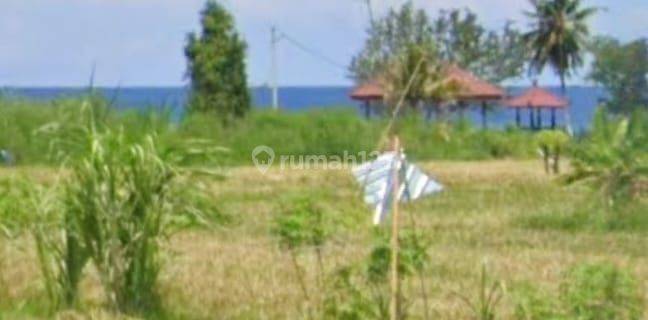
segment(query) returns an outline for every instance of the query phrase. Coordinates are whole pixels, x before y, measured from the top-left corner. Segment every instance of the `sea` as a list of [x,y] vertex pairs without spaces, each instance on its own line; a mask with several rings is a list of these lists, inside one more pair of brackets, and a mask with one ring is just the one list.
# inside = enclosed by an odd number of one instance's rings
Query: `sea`
[[[179,119],[183,116],[189,90],[185,87],[133,87],[111,88],[103,87],[94,89],[104,96],[116,109],[125,110],[131,109],[147,111],[154,110],[165,110],[171,113],[174,119]],[[301,112],[317,109],[346,108],[357,110],[360,117],[362,113],[360,104],[350,99],[349,94],[352,88],[345,86],[332,86],[328,87],[280,87],[279,92],[280,108],[286,112]],[[570,114],[572,126],[576,132],[586,131],[589,127],[596,108],[606,97],[605,91],[599,87],[577,86],[570,86],[568,90],[568,98],[571,104]],[[0,89],[0,96],[7,98],[29,99],[40,101],[46,101],[83,95],[88,92],[88,88],[26,87],[5,87]],[[515,111],[502,107],[498,107],[488,114],[488,122],[491,127],[502,128],[515,123]],[[271,90],[266,87],[257,87],[251,89],[254,108],[267,109],[271,104]],[[473,108],[463,115],[478,125],[482,122],[479,108]],[[506,89],[509,96],[514,96],[520,94],[528,88],[522,87],[511,87]],[[550,111],[545,111],[542,117],[544,125],[550,123]],[[558,116],[558,125],[565,125],[565,115],[559,111]],[[523,123],[528,123],[529,114],[523,109],[522,116]],[[560,94],[560,87],[549,87],[548,89],[556,94]]]

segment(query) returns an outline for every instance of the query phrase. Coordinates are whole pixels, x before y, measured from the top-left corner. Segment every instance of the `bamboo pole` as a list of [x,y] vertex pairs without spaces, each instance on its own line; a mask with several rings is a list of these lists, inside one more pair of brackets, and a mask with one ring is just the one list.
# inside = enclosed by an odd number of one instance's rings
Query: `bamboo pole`
[[393,149],[395,153],[396,160],[398,165],[393,168],[393,176],[392,181],[393,185],[392,210],[392,223],[391,246],[391,289],[390,312],[390,320],[399,320],[401,312],[400,307],[400,281],[398,269],[399,263],[399,193],[400,185],[399,181],[400,159],[400,143],[399,139],[396,135],[393,139]]

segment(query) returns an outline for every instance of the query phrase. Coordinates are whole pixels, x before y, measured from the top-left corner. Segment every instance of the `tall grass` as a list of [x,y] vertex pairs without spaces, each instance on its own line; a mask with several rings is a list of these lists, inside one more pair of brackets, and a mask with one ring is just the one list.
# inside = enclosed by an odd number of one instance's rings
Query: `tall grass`
[[582,319],[586,320],[603,319],[639,319],[643,318],[644,303],[637,279],[629,272],[610,263],[584,263],[573,267],[563,274],[559,292],[552,294],[542,291],[530,284],[527,284],[514,292],[516,301],[515,314],[516,319],[532,320],[549,319]]
[[28,226],[34,219],[29,209],[25,208],[23,201],[29,198],[29,192],[28,187],[24,181],[15,177],[0,179],[0,236],[5,235],[9,236],[18,231]]
[[91,155],[75,167],[72,181],[66,186],[65,199],[67,215],[77,229],[82,246],[97,267],[110,304],[119,311],[146,310],[157,306],[157,296],[155,287],[160,268],[159,257],[159,242],[164,232],[169,212],[169,199],[170,183],[175,174],[170,166],[159,157],[153,137],[148,137],[142,145],[128,145],[124,140],[124,135],[110,135],[93,137]]
[[[95,266],[109,306],[116,311],[133,314],[159,310],[160,305],[157,288],[157,280],[161,268],[160,255],[160,244],[176,221],[185,219],[175,219],[177,213],[192,215],[195,221],[205,221],[194,217],[203,213],[193,204],[176,199],[175,194],[179,189],[198,191],[181,182],[186,171],[177,166],[190,156],[203,155],[220,149],[216,147],[205,148],[204,141],[185,141],[183,149],[160,143],[156,128],[143,129],[143,135],[129,135],[125,129],[113,130],[102,105],[96,105],[92,99],[83,101],[76,122],[54,122],[44,126],[42,131],[53,137],[51,144],[67,172],[59,189],[53,191],[53,201],[36,205],[45,221],[54,221],[54,223],[41,225],[35,231],[37,248],[48,293],[54,307],[73,307],[77,301],[79,284],[86,264],[90,262]],[[34,199],[44,199],[41,195]]]
[[[175,144],[187,139],[209,139],[230,149],[229,155],[218,160],[230,165],[251,165],[251,152],[256,146],[265,145],[272,147],[278,155],[318,155],[343,157],[347,154],[356,156],[361,152],[370,152],[377,148],[376,142],[381,135],[385,125],[385,120],[376,119],[368,121],[358,116],[353,110],[343,109],[314,110],[301,113],[284,113],[257,111],[238,121],[226,125],[212,115],[194,114],[174,122],[169,113],[128,111],[116,112],[110,108],[109,103],[99,97],[93,97],[91,102],[105,125],[115,131],[120,129],[130,140],[140,138],[152,130],[157,132],[160,144]],[[467,123],[429,123],[419,117],[410,115],[404,117],[399,124],[408,155],[418,160],[439,159],[471,160],[509,157],[520,158],[534,157],[535,153],[532,134],[518,130],[486,131],[480,130]],[[74,126],[83,122],[77,111],[81,103],[77,100],[62,100],[44,103],[0,99],[0,149],[6,149],[14,154],[18,164],[55,164],[58,160],[51,158],[52,141],[69,141],[66,152],[71,153],[78,144],[73,139],[79,136]],[[54,128],[59,137],[51,136]],[[212,164],[203,162],[193,164]]]

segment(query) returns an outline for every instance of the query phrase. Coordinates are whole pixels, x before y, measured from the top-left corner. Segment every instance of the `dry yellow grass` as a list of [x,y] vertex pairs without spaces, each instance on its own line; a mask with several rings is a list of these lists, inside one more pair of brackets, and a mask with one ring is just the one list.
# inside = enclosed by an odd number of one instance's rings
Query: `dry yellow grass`
[[[405,206],[405,215],[412,214],[431,241],[429,266],[424,276],[429,289],[431,309],[435,319],[466,319],[471,315],[454,292],[471,296],[477,294],[477,281],[482,263],[486,262],[492,276],[503,281],[507,289],[527,281],[548,289],[556,289],[562,273],[575,264],[596,261],[609,261],[628,269],[639,279],[648,279],[647,236],[635,233],[569,232],[550,230],[533,230],[522,227],[516,221],[522,216],[568,212],[582,203],[585,190],[578,188],[561,186],[545,174],[539,161],[438,162],[424,164],[424,168],[448,187],[443,194]],[[161,281],[161,290],[166,306],[174,314],[189,318],[208,319],[292,319],[305,317],[305,304],[287,255],[279,247],[270,230],[273,219],[280,211],[282,201],[304,193],[314,194],[329,215],[342,219],[341,226],[324,249],[325,269],[331,272],[335,267],[363,261],[370,249],[371,237],[370,213],[361,202],[358,189],[349,172],[343,170],[273,171],[261,176],[254,168],[232,169],[227,180],[209,185],[212,195],[224,212],[234,217],[234,224],[207,230],[190,230],[182,232],[169,239],[165,266]],[[32,311],[43,298],[37,265],[29,236],[24,235],[12,240],[2,239],[0,255],[0,297],[0,310],[12,310],[7,317],[21,318]],[[96,281],[88,280],[83,285],[85,309],[79,314],[100,318],[111,318],[100,311],[101,299]],[[302,256],[313,300],[319,300],[323,292],[316,284],[314,256],[306,252]],[[414,318],[420,318],[423,302],[413,278],[405,284],[406,294],[411,301]],[[498,309],[501,318],[510,318],[512,314],[512,295],[506,294]],[[47,169],[33,173],[39,181],[47,181]],[[643,292],[647,292],[646,283],[641,282]],[[4,169],[0,175],[12,174]]]

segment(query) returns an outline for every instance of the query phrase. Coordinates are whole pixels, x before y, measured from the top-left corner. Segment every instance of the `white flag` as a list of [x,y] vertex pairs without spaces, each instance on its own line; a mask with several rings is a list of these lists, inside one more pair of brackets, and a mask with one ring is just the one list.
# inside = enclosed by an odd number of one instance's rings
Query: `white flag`
[[375,160],[361,165],[353,169],[353,173],[358,181],[363,187],[365,202],[375,207],[373,223],[377,225],[383,222],[390,210],[394,195],[393,188],[395,187],[393,182],[394,174],[394,170],[398,170],[399,174],[398,181],[399,181],[397,197],[400,201],[405,202],[415,200],[423,196],[428,195],[442,191],[443,187],[425,174],[421,169],[414,165],[407,163],[403,154],[399,152],[399,156],[394,152],[388,152],[381,155]]

